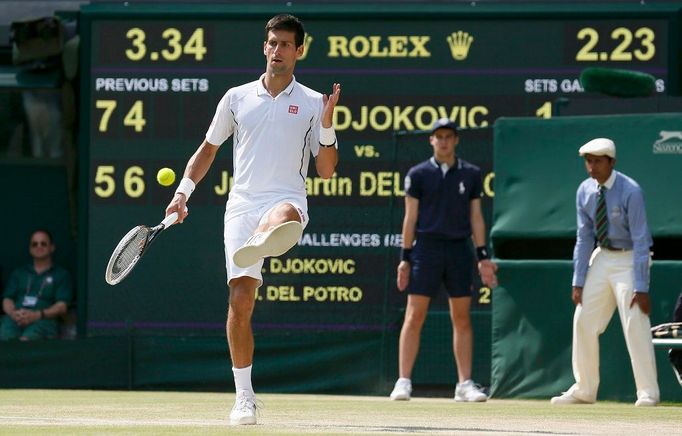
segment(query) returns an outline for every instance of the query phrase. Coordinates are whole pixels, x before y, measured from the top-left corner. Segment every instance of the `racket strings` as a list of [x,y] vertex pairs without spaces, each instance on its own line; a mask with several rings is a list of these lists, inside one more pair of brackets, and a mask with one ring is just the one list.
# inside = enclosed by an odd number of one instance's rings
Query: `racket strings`
[[144,249],[149,231],[148,227],[139,227],[137,231],[122,245],[119,252],[115,257],[115,259],[111,269],[111,275],[113,280],[118,279],[122,274],[126,274],[128,269],[137,259]]

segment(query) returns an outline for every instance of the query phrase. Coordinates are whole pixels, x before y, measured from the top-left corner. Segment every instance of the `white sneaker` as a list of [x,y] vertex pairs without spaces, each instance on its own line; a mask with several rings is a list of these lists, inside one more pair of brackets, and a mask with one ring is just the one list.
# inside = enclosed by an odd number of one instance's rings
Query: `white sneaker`
[[461,402],[485,402],[488,398],[486,394],[481,390],[479,386],[475,385],[472,380],[467,380],[462,383],[458,383],[456,386],[454,400]]
[[249,238],[239,249],[235,251],[233,259],[235,264],[241,268],[247,268],[255,264],[261,259],[265,257],[270,257],[279,256],[285,253],[297,243],[301,236],[303,231],[303,225],[296,221],[290,221],[276,226],[265,232],[258,233]]
[[242,389],[236,394],[235,403],[230,414],[230,425],[251,425],[256,424],[256,400],[254,394]]
[[640,407],[653,407],[657,405],[658,401],[655,400],[649,397],[644,397],[640,398],[636,401],[635,406]]
[[412,389],[411,381],[406,378],[399,378],[396,382],[393,390],[390,395],[390,400],[410,400]]
[[559,396],[552,397],[550,403],[554,405],[561,405],[582,404],[589,404],[588,402],[578,399],[566,391]]

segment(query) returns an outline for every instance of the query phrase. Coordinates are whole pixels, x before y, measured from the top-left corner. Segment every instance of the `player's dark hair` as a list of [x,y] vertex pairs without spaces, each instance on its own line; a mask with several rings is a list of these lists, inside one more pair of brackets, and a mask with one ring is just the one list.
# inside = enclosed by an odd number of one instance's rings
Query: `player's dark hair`
[[279,14],[270,19],[265,26],[265,41],[267,41],[269,32],[275,30],[282,30],[292,32],[295,34],[295,43],[297,48],[304,44],[305,31],[302,22],[295,16],[288,14]]
[[40,228],[38,228],[31,232],[30,236],[30,240],[32,240],[33,236],[37,233],[42,233],[46,234],[51,245],[53,242],[53,238],[51,232],[46,229]]

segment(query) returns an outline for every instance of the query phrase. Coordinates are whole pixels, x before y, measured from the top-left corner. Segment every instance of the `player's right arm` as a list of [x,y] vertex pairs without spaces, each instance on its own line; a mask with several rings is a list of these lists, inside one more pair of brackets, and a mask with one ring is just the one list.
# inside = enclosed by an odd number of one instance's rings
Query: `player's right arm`
[[[210,143],[205,139],[189,160],[186,166],[183,177],[191,179],[196,186],[205,176],[213,163],[219,147]],[[166,217],[174,212],[178,212],[178,222],[181,224],[188,213],[185,211],[187,199],[183,193],[176,192],[173,198],[166,209]]]
[[[418,214],[419,204],[419,199],[412,197],[409,194],[405,196],[405,213],[403,221],[402,234],[402,247],[409,250],[412,248],[415,238],[415,232]],[[411,264],[406,260],[401,259],[397,271],[397,286],[400,291],[404,291],[407,287],[409,282]]]

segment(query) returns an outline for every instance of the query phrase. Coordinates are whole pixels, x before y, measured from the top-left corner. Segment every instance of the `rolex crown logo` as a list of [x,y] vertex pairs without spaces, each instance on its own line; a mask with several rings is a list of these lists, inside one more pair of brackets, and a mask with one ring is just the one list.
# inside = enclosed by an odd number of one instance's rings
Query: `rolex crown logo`
[[304,44],[303,42],[304,48],[303,53],[299,60],[303,60],[307,57],[310,46],[313,40],[313,37],[306,32],[304,38]]
[[447,38],[452,57],[456,60],[463,60],[467,58],[470,47],[474,40],[474,37],[470,35],[466,32],[460,30],[456,32],[451,33]]

